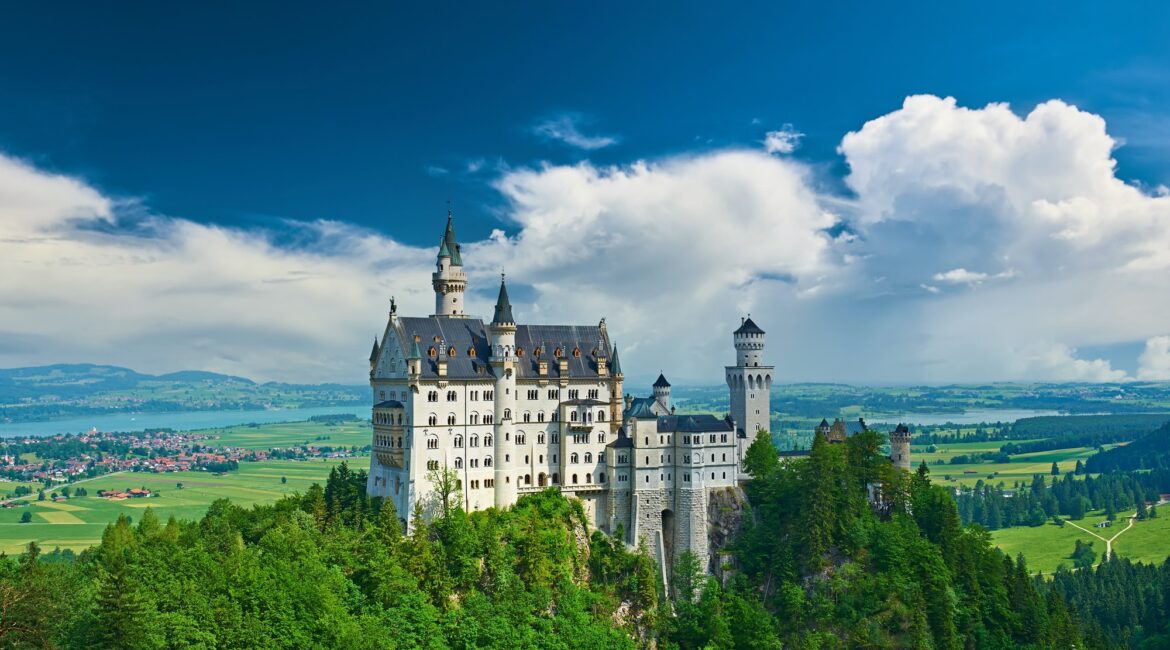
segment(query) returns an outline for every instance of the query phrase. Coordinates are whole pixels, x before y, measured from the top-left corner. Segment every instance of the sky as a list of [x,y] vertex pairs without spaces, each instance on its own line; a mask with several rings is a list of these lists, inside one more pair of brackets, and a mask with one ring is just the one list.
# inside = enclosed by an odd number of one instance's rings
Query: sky
[[898,384],[1006,381],[1170,380],[1170,7],[1162,3],[868,3],[432,3],[410,7],[386,3],[204,3],[184,7],[128,2],[114,6],[66,2],[8,7],[0,33],[0,367],[80,362],[110,363],[149,372],[200,369],[288,382],[364,382],[370,341],[383,331],[391,295],[403,313],[425,315],[434,310],[429,276],[450,205],[470,278],[468,311],[489,317],[502,268],[521,322],[593,324],[605,316],[633,390],[663,372],[675,383],[716,384],[734,358],[730,333],[748,313],[768,334],[767,354],[780,380]]

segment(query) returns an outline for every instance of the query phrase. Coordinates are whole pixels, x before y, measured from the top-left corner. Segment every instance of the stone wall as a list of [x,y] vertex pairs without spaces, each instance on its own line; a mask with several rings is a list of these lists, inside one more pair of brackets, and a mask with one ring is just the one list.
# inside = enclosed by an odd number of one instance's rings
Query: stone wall
[[728,487],[709,490],[705,515],[707,527],[707,544],[709,551],[707,569],[709,573],[719,576],[723,573],[724,551],[734,537],[742,529],[744,518],[749,514],[747,497],[740,487]]

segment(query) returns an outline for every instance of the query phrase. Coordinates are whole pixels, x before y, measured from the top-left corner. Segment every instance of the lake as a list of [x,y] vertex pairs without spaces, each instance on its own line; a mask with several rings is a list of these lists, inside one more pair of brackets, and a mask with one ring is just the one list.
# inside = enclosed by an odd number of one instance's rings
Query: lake
[[896,424],[901,423],[919,425],[939,425],[949,423],[964,425],[999,422],[1010,423],[1023,418],[1046,416],[1059,416],[1068,414],[1052,410],[1009,409],[982,409],[953,413],[910,413],[891,416],[872,417],[872,423]]
[[140,431],[145,429],[166,428],[178,430],[191,430],[223,427],[253,423],[265,423],[303,421],[317,415],[352,414],[362,418],[370,418],[370,405],[323,407],[294,409],[199,411],[160,413],[132,413],[90,416],[43,422],[0,424],[0,439],[31,435],[43,436],[61,433],[74,433],[85,432],[95,428],[101,431]]

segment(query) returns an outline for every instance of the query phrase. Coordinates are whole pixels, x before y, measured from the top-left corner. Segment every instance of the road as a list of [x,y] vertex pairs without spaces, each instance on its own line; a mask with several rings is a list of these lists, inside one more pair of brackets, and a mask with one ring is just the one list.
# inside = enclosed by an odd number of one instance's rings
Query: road
[[[1136,514],[1128,517],[1128,524],[1125,529],[1118,532],[1112,537],[1107,539],[1067,519],[1064,522],[1105,542],[1106,543],[1105,560],[1111,559],[1112,555],[1112,543],[1121,535],[1132,528],[1137,519]],[[1156,505],[1161,506],[1170,502],[1165,500],[1159,500]]]

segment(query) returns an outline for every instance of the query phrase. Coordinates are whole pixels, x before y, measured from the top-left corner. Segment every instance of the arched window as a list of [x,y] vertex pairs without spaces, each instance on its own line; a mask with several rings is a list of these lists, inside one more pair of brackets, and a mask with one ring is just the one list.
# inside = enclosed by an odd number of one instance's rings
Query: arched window
[[453,446],[456,448],[463,448],[463,437],[460,435],[455,435],[453,441]]
[[539,411],[537,414],[537,421],[540,422],[544,422],[545,420],[545,415],[543,411]]
[[484,467],[492,467],[493,461],[492,462],[492,458],[489,454],[489,456],[485,456],[483,463]]
[[579,456],[576,452],[570,454],[570,463],[573,464],[577,464],[579,461]]
[[457,456],[454,460],[454,467],[457,469],[461,469],[463,466],[463,462],[462,458],[458,457]]
[[447,392],[447,401],[452,402],[457,400],[457,392],[453,390]]
[[592,483],[592,477],[591,473],[586,473],[585,478],[585,483],[587,484]]
[[586,416],[589,423],[592,423],[593,419],[593,416],[591,411],[586,413]]
[[573,473],[572,478],[572,484],[575,485],[578,483],[578,475]]
[[523,348],[518,346],[516,349],[516,356],[519,357],[523,357],[524,355],[524,350]]
[[599,473],[598,478],[598,483],[602,483],[602,484],[606,483],[606,477],[605,473]]
[[546,438],[544,433],[538,433],[537,436],[537,444],[545,444],[545,442]]
[[469,419],[470,424],[474,425],[479,423],[479,415],[476,411],[470,414]]
[[604,410],[599,410],[597,413],[597,421],[600,422],[605,422],[606,417],[605,414]]
[[484,436],[484,447],[488,447],[492,446],[493,442],[493,436],[489,434]]
[[592,455],[589,451],[584,454],[584,462],[588,464],[592,462]]
[[447,420],[448,425],[455,425],[456,421],[456,416],[452,413],[448,415]]
[[578,419],[578,415],[576,411],[572,411],[570,414],[570,418],[571,422],[576,422]]
[[525,411],[522,416],[522,420],[526,423],[531,421],[531,416],[530,412],[526,411]]
[[517,434],[516,441],[516,445],[524,445],[526,442],[526,434],[522,432]]
[[504,409],[503,414],[503,419],[507,420],[511,418],[511,413],[510,409]]
[[551,477],[551,485],[555,485],[559,484],[559,473],[553,473]]
[[547,484],[547,476],[544,472],[538,473],[538,487],[545,487]]
[[532,482],[530,474],[526,474],[524,477],[524,484],[527,485],[531,485]]
[[432,413],[433,414],[429,414],[428,419],[428,425],[434,426],[437,425],[437,415]]
[[492,424],[494,420],[493,414],[489,413],[483,415],[482,424]]
[[471,435],[469,438],[469,447],[479,447],[479,439],[478,435]]
[[438,449],[438,438],[435,436],[427,436],[427,449]]

